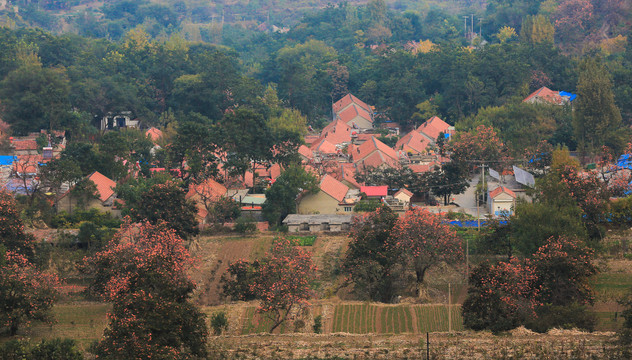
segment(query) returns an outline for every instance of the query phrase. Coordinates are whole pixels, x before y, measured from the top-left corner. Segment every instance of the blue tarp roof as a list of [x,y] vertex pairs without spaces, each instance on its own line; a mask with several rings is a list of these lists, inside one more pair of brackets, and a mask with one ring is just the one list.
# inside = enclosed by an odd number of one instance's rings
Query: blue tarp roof
[[15,156],[0,156],[0,165],[12,165],[15,160]]
[[[476,220],[465,220],[467,221],[451,220],[453,221],[448,221],[447,223],[453,226],[464,227],[469,228],[478,227],[478,221]],[[486,220],[481,220],[480,224],[483,228],[484,227],[488,225]],[[505,225],[509,222],[505,221],[500,221],[500,225]]]
[[577,95],[572,93],[563,91],[559,91],[559,95],[569,97],[571,102],[577,97]]

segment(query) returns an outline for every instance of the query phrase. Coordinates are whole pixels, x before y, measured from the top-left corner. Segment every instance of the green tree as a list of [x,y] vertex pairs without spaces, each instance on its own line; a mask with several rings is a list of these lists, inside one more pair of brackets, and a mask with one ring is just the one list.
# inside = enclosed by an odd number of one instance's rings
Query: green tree
[[57,69],[44,68],[37,64],[35,65],[26,65],[10,72],[0,84],[0,96],[3,100],[3,107],[2,112],[3,120],[12,125],[14,133],[24,135],[29,132],[39,131],[41,129],[63,129],[69,117],[70,104],[68,99],[69,89],[68,80],[63,70]]
[[452,194],[461,194],[468,188],[467,175],[467,165],[454,161],[444,164],[443,164],[440,168],[436,168],[431,172],[426,173],[426,182],[432,193],[437,196],[443,197],[444,205],[449,205]]
[[365,214],[354,221],[351,233],[351,240],[343,262],[344,273],[349,274],[349,281],[353,286],[354,292],[363,298],[375,301],[392,302],[400,280],[401,271],[395,271],[401,257],[394,247],[389,246],[393,229],[397,220],[397,216],[389,207],[380,206],[375,211]]
[[540,14],[527,17],[523,21],[520,33],[521,42],[532,44],[543,43],[548,43],[553,44],[555,31],[554,27],[546,16]]
[[129,210],[133,218],[138,221],[147,221],[155,225],[161,222],[165,222],[169,228],[175,230],[176,234],[185,239],[198,233],[196,215],[197,211],[195,205],[191,202],[185,199],[185,193],[175,182],[169,181],[168,182],[151,186],[146,192],[141,195],[136,207]]
[[276,180],[272,186],[266,192],[266,200],[262,209],[264,218],[271,224],[280,224],[283,219],[289,214],[296,212],[298,196],[303,192],[309,193],[318,191],[318,181],[314,175],[306,171],[300,166],[291,166],[284,171]]
[[579,66],[579,78],[577,88],[577,96],[573,121],[574,134],[579,147],[584,153],[594,151],[604,145],[609,145],[617,154],[622,151],[621,144],[617,144],[616,139],[621,135],[622,123],[621,114],[614,101],[613,86],[610,75],[604,66],[597,59],[587,57]]

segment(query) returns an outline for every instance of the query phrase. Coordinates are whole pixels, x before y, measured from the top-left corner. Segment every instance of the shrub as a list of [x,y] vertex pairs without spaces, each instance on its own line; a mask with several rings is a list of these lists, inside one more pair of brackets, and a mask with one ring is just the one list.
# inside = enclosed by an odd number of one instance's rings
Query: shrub
[[569,329],[576,328],[593,332],[597,321],[595,314],[587,310],[586,306],[575,304],[565,306],[543,305],[536,310],[537,318],[532,319],[526,323],[526,327],[537,332],[544,333],[553,328],[558,328]]
[[317,315],[319,316],[314,317],[314,323],[312,327],[314,332],[314,333],[319,334],[322,332],[322,315]]
[[28,359],[37,360],[81,360],[85,358],[77,348],[75,341],[71,339],[53,339],[51,340],[42,340],[42,342],[34,347],[31,351],[31,357]]
[[214,313],[211,317],[211,326],[215,335],[221,335],[222,331],[228,330],[229,323],[228,325],[228,319],[224,311]]
[[245,217],[240,217],[236,222],[234,228],[235,231],[242,234],[255,232],[257,229],[254,219]]

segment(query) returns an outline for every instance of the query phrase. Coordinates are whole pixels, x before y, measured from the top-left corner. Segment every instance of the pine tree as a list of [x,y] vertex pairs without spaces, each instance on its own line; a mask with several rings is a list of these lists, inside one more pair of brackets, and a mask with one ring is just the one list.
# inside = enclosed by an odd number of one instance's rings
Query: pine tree
[[[577,91],[577,97],[573,119],[573,127],[578,147],[584,153],[598,148],[604,145],[611,145],[616,144],[617,132],[622,128],[622,119],[621,114],[614,101],[613,84],[610,75],[604,66],[597,60],[593,58],[588,58],[581,63]],[[616,151],[622,149],[612,149]]]

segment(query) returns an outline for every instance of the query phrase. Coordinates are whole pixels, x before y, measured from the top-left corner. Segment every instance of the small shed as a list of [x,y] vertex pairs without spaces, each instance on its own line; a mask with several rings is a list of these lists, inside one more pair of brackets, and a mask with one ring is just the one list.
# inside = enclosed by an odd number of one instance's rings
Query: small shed
[[301,232],[342,232],[350,230],[353,219],[353,215],[328,215],[320,214],[310,215],[290,214],[283,220],[283,224],[287,226],[290,233]]
[[406,204],[406,205],[410,204],[410,202],[413,196],[412,192],[404,188],[401,189],[395,193],[393,197]]
[[512,214],[515,205],[516,199],[516,195],[513,191],[509,189],[504,186],[499,186],[493,190],[489,192],[488,202],[489,208],[489,212],[495,216],[507,215]]

